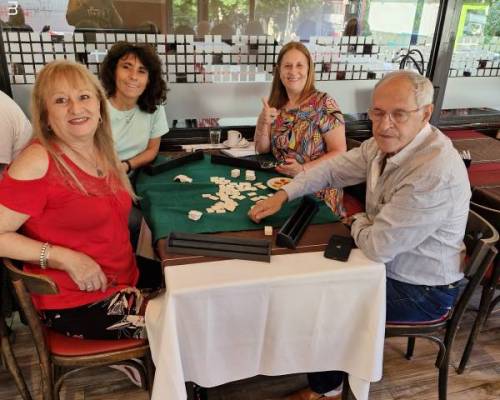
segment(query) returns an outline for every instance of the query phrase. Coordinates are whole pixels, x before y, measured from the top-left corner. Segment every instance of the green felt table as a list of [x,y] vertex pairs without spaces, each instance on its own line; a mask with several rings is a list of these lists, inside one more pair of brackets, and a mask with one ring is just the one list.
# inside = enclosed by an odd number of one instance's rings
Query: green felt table
[[[173,231],[192,233],[211,233],[229,231],[239,231],[260,229],[265,225],[280,227],[293,212],[300,202],[300,198],[284,205],[280,212],[266,219],[260,224],[253,223],[247,216],[248,211],[254,203],[247,197],[242,200],[236,200],[239,204],[235,211],[222,214],[208,213],[205,208],[211,207],[216,201],[201,197],[203,193],[214,194],[218,191],[218,185],[209,181],[212,176],[224,177],[234,182],[245,181],[245,169],[240,169],[241,174],[239,178],[231,178],[230,172],[234,167],[211,163],[209,155],[205,154],[204,159],[192,162],[154,176],[140,172],[136,181],[136,192],[140,199],[140,204],[146,221],[151,229],[155,242]],[[319,201],[319,210],[312,222],[317,224],[338,221],[339,219],[323,202]],[[275,171],[268,172],[256,171],[256,180],[252,184],[259,182],[266,184],[267,180],[278,175]],[[188,218],[188,213],[191,209],[204,212],[199,221],[193,221]],[[192,183],[182,183],[174,181],[174,177],[180,174],[187,175],[193,179]],[[273,193],[272,189],[267,188],[263,190],[256,190],[257,196]],[[246,196],[247,191],[241,193]]]

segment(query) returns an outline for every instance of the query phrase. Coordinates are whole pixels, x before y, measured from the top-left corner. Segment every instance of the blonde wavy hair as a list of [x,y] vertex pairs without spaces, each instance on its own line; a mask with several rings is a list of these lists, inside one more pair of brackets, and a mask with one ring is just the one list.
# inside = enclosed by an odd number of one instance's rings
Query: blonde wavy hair
[[310,52],[305,45],[300,42],[296,42],[292,41],[283,46],[279,54],[275,68],[269,100],[269,106],[281,109],[289,100],[285,87],[281,81],[280,72],[280,68],[284,55],[289,51],[293,49],[297,50],[304,54],[307,60],[308,66],[308,72],[305,85],[298,102],[300,103],[307,99],[316,89],[314,83],[315,76],[314,65]]
[[[107,172],[106,181],[114,193],[119,189],[124,189],[136,200],[135,196],[128,177],[120,167],[120,162],[115,151],[105,93],[97,78],[83,65],[72,61],[62,60],[57,60],[46,65],[37,76],[32,95],[31,103],[33,130],[33,137],[41,143],[55,161],[60,172],[68,181],[84,194],[89,193],[65,161],[57,147],[57,141],[63,141],[49,126],[48,118],[47,97],[50,93],[53,93],[59,82],[64,80],[74,87],[83,87],[90,88],[96,95],[100,103],[100,114],[101,120],[94,135],[94,143],[97,154],[104,162],[103,168]],[[119,182],[119,186],[111,184],[111,177],[116,177]]]

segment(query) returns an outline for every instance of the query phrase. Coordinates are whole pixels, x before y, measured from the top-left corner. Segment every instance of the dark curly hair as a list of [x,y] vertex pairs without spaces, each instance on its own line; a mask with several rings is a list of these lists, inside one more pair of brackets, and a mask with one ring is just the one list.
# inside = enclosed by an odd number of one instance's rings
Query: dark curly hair
[[140,110],[149,113],[155,112],[158,106],[166,101],[166,96],[167,88],[161,72],[161,62],[154,49],[151,45],[145,44],[136,44],[125,42],[117,42],[108,52],[100,67],[100,78],[108,97],[114,96],[116,92],[116,83],[115,74],[118,61],[123,57],[130,54],[135,55],[142,63],[148,71],[149,77],[147,85],[137,102]]

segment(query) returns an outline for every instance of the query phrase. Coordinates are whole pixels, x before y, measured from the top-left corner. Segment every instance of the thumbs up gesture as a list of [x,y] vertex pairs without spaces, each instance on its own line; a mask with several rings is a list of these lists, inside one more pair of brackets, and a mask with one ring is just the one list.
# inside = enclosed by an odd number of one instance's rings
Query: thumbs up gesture
[[261,101],[262,101],[263,107],[261,112],[260,117],[263,123],[267,125],[271,125],[275,120],[278,114],[278,110],[276,108],[272,107],[269,106],[267,98],[262,98]]

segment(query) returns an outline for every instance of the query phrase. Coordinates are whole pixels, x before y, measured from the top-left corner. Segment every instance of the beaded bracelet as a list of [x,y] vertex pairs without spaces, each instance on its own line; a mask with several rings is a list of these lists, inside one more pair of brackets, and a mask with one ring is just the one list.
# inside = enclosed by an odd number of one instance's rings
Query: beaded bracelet
[[50,244],[47,242],[46,242],[42,245],[41,250],[39,260],[40,267],[43,269],[46,269],[48,265],[48,257],[50,248]]

